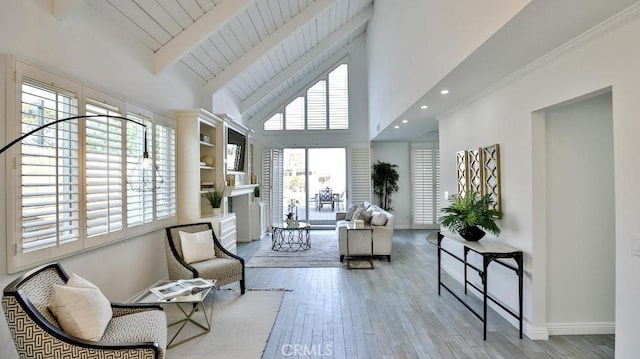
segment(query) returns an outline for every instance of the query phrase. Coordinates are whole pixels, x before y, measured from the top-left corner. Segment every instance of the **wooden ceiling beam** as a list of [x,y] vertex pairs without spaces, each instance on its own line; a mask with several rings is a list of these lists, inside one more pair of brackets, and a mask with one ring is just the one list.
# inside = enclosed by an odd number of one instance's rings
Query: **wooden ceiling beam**
[[178,61],[186,54],[211,35],[217,31],[229,21],[235,17],[242,11],[252,4],[254,0],[230,0],[222,2],[210,10],[185,29],[155,52],[153,59],[153,68],[154,74],[158,75],[164,69]]
[[212,94],[247,69],[247,68],[267,54],[297,31],[298,29],[314,19],[320,14],[334,4],[336,0],[316,0],[280,27],[222,71],[218,75],[203,86],[203,91],[207,94]]
[[326,51],[333,45],[349,35],[354,31],[367,22],[373,15],[373,6],[370,5],[349,21],[323,40],[315,47],[306,53],[297,60],[266,83],[242,102],[240,108],[241,113],[245,112],[256,104],[282,83],[286,81],[306,65]]

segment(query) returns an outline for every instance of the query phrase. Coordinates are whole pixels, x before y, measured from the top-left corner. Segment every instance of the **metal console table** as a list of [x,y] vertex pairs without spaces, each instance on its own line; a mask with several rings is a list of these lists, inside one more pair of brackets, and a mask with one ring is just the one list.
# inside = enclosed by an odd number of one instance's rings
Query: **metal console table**
[[[523,308],[523,252],[512,247],[493,241],[480,241],[476,242],[468,241],[459,238],[454,235],[447,235],[446,237],[463,245],[464,258],[461,258],[446,249],[442,248],[442,242],[445,237],[442,233],[438,231],[438,295],[441,295],[441,288],[444,288],[473,313],[479,319],[483,322],[483,339],[486,340],[487,322],[487,300],[490,300],[515,318],[519,321],[519,338],[522,339],[523,335],[523,318],[522,314]],[[518,314],[493,298],[487,294],[488,280],[487,269],[491,262],[495,262],[516,272],[518,276],[519,288],[518,299],[519,303]],[[470,286],[475,289],[483,295],[483,314],[481,315],[443,283],[441,279],[441,260],[442,252],[449,254],[450,256],[464,264],[464,293],[467,294],[467,287]],[[479,275],[482,281],[482,289],[467,279],[467,268],[475,270]],[[467,261],[469,251],[475,252],[482,257],[482,268],[478,268]],[[512,259],[516,262],[516,266],[504,262],[498,259]]]

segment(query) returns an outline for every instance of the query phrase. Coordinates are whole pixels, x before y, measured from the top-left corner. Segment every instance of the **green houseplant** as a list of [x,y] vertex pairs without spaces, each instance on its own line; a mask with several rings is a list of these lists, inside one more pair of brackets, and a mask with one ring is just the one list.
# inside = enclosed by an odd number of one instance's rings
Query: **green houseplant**
[[478,192],[470,191],[463,195],[459,194],[454,194],[449,197],[450,205],[441,209],[443,214],[439,222],[453,232],[460,234],[465,240],[479,240],[484,236],[486,231],[495,235],[499,235],[501,231],[494,219],[501,217],[502,213],[500,211],[492,209],[494,201],[490,194],[482,195]]
[[373,183],[373,193],[378,196],[379,203],[381,208],[387,211],[392,210],[391,203],[392,202],[391,195],[399,189],[398,184],[399,175],[396,169],[397,165],[379,161],[372,165],[372,172],[371,176]]
[[207,199],[211,206],[214,210],[214,215],[217,215],[219,213],[223,198],[224,198],[224,189],[213,188],[213,189],[214,190],[205,192],[201,195]]

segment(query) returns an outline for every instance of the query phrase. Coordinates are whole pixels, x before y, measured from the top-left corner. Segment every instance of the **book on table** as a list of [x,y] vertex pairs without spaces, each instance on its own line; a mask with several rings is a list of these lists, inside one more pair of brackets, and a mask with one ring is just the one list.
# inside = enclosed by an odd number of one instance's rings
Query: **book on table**
[[213,282],[200,278],[196,278],[192,279],[182,279],[151,288],[150,291],[162,299],[169,299],[178,296],[191,294],[205,289],[213,287]]

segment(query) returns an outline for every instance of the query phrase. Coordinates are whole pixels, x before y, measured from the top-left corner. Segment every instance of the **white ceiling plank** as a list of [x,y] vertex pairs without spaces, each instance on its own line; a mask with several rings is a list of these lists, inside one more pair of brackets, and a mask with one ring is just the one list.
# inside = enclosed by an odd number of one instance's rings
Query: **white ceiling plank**
[[[257,125],[256,121],[267,118],[274,111],[284,103],[288,99],[294,96],[306,86],[307,86],[315,79],[323,73],[327,68],[340,60],[349,53],[349,47],[343,47],[325,62],[326,66],[318,66],[315,70],[310,72],[285,91],[276,97],[282,101],[272,99],[266,104],[260,105],[260,110],[256,111],[253,115],[248,118],[248,122]],[[245,118],[245,112],[244,107],[241,107],[242,118]]]
[[[213,42],[208,39],[208,40],[200,44],[198,47],[202,48],[204,52],[208,54],[212,59],[212,60],[215,65],[211,65],[210,70],[216,75],[224,69],[224,67],[228,66],[229,62],[223,57],[218,49],[214,46]],[[208,77],[207,81],[211,79]]]
[[205,13],[212,9],[215,5],[216,7],[216,2],[215,2],[211,0],[196,0],[198,4]]
[[162,43],[143,30],[140,25],[135,23],[132,19],[126,16],[108,2],[103,0],[85,0],[90,6],[106,16],[114,22],[115,26],[130,34],[154,51],[161,47]]
[[180,4],[174,0],[155,0],[175,21],[179,23],[182,29],[186,29],[190,25],[193,23],[193,20]]
[[198,3],[194,0],[177,0],[180,4],[194,21],[199,18],[204,14],[204,12]]
[[212,34],[209,39],[220,53],[225,60],[227,64],[223,65],[223,69],[231,65],[238,58],[235,54],[233,50],[219,32]]
[[53,0],[52,9],[52,15],[61,21],[65,18],[75,9],[80,5],[84,4],[84,0]]
[[229,0],[223,2],[208,12],[204,14],[177,36],[163,46],[154,54],[153,61],[153,69],[155,74],[159,74],[163,69],[179,60],[179,58],[203,41],[211,34],[219,29],[226,24],[228,20],[232,18],[245,9],[254,0]]
[[171,37],[170,33],[168,32],[161,26],[141,7],[136,3],[132,1],[121,1],[112,3],[118,10],[121,14],[128,18],[151,36],[162,44],[170,41]]
[[[229,25],[226,25],[220,28],[218,32],[225,42],[233,52],[235,58],[239,58],[241,56],[246,53],[246,51],[240,41],[232,30]],[[246,47],[249,43],[244,43]]]
[[256,2],[247,8],[247,13],[259,37],[260,41],[268,36],[268,32],[267,32],[265,23],[261,15],[258,7]]
[[246,48],[252,48],[260,42],[260,38],[255,27],[250,18],[247,11],[243,11],[230,25],[233,31],[239,36],[246,37],[246,41],[251,45]]
[[280,5],[277,0],[273,0],[267,2],[271,15],[274,20],[275,25],[276,29],[280,28],[285,22],[285,19],[283,18],[282,11]]
[[267,34],[273,33],[277,28],[269,7],[267,0],[258,0],[257,4],[260,16],[264,22]]
[[369,20],[373,15],[373,6],[371,5],[365,9],[355,17],[319,43],[318,45],[298,59],[283,71],[280,72],[267,83],[241,103],[241,111],[254,105],[261,98],[265,96],[276,86],[295,74],[299,70],[308,63],[327,50],[333,45],[338,42],[343,38],[348,36],[354,31],[359,28]]
[[254,47],[240,58],[234,62],[205,86],[204,90],[209,93],[214,92],[236,76],[253,63],[261,58],[285,40],[299,28],[321,13],[333,4],[333,0],[319,0],[307,7],[293,18]]
[[286,22],[290,20],[297,12],[296,13],[292,13],[292,11],[290,7],[289,0],[280,0],[278,1],[283,20]]
[[148,13],[151,18],[153,19],[173,37],[174,37],[182,31],[183,31],[183,27],[176,21],[174,17],[165,10],[159,3],[155,2],[146,2],[144,7],[144,11]]

